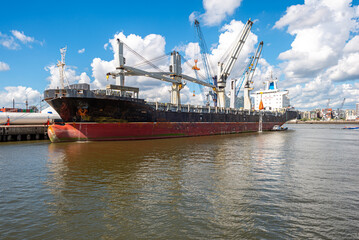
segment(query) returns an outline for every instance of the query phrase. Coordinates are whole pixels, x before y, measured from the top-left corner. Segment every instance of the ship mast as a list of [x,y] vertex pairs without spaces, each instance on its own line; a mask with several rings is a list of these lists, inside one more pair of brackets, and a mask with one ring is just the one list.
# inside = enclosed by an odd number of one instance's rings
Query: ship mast
[[65,59],[67,48],[67,46],[64,46],[66,47],[60,49],[61,57],[61,61],[58,61],[57,65],[55,65],[59,68],[60,84],[60,88],[63,89],[64,89],[64,80],[65,72],[64,74],[65,64]]

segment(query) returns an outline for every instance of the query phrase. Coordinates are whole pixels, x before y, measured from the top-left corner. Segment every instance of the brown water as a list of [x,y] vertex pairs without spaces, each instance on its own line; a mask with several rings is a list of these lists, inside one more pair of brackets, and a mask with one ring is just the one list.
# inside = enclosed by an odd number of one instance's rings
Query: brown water
[[0,143],[0,239],[215,239],[305,239],[309,238],[332,239],[359,239],[359,131],[341,129],[342,125],[289,125],[290,130],[283,132],[272,132],[148,141],[68,143],[53,144],[43,141],[28,143]]

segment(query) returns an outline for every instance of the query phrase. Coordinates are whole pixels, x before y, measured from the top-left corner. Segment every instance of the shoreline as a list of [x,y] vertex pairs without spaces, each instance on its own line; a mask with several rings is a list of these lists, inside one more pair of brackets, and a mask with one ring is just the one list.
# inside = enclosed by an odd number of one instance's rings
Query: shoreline
[[339,121],[341,120],[337,121],[305,121],[295,120],[293,121],[294,120],[286,122],[286,124],[359,124],[359,121]]

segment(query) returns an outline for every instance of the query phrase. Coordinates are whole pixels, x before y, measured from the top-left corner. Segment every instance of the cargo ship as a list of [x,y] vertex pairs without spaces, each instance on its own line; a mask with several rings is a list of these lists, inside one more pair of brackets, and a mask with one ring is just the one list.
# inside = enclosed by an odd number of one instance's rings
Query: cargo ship
[[[113,72],[107,73],[107,77],[111,76],[116,79],[116,85],[109,85],[103,90],[91,90],[89,84],[75,84],[64,87],[62,79],[60,88],[44,90],[44,98],[49,105],[54,108],[64,121],[63,123],[50,125],[48,129],[48,136],[52,142],[75,141],[93,141],[136,140],[183,137],[263,131],[270,130],[276,125],[282,125],[286,122],[297,117],[297,112],[289,108],[278,111],[255,111],[250,107],[246,109],[241,108],[227,107],[225,90],[226,82],[241,49],[250,31],[253,22],[249,20],[235,43],[227,62],[218,64],[218,75],[213,77],[213,82],[205,81],[182,74],[181,55],[174,50],[171,54],[169,72],[150,72],[125,65],[125,59],[123,53],[124,46],[129,47],[117,38],[117,45],[116,68]],[[125,76],[145,76],[172,83],[171,103],[148,102],[139,98],[139,88],[125,86]],[[213,106],[196,106],[180,103],[180,92],[184,84],[183,80],[189,81],[212,88]],[[58,64],[60,68],[64,66],[63,61]]]

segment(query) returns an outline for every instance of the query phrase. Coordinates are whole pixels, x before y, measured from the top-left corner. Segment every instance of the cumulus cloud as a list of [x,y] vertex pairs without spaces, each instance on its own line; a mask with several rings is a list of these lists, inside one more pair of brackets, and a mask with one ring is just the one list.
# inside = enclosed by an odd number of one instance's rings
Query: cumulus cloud
[[16,107],[20,108],[24,108],[25,106],[25,101],[28,100],[29,107],[30,106],[39,106],[40,98],[42,96],[40,92],[29,87],[21,86],[7,86],[9,87],[5,87],[3,91],[0,91],[0,106],[3,107],[12,107],[13,103],[13,98],[15,101]]
[[357,14],[354,8],[350,6],[351,0],[333,1],[317,0],[319,1],[307,0],[303,5],[294,5],[288,8],[285,15],[281,19],[277,21],[274,27],[280,29],[288,26],[288,33],[296,37],[291,45],[291,49],[280,54],[278,58],[284,61],[282,66],[287,77],[291,78],[314,77],[324,70],[337,64],[343,53],[343,50],[349,38],[351,33],[359,29],[358,21],[356,20]]
[[80,78],[79,83],[85,83],[90,84],[91,78],[90,80],[89,76],[84,72],[80,74]]
[[6,71],[10,70],[10,68],[8,64],[4,62],[1,62],[0,60],[0,71]]
[[239,7],[242,1],[243,0],[224,0],[220,1],[216,0],[203,0],[203,6],[205,10],[205,13],[201,14],[197,12],[192,12],[188,19],[192,22],[193,22],[195,18],[198,18],[204,21],[202,22],[206,25],[212,26],[220,24],[225,18],[233,14],[235,10]]
[[357,66],[359,61],[359,38],[357,35],[359,28],[359,24],[358,19],[359,15],[358,6],[352,6],[352,0],[333,1],[317,0],[319,1],[307,0],[302,4],[294,5],[289,7],[284,16],[276,22],[274,28],[281,29],[286,27],[289,34],[295,36],[294,40],[291,45],[291,49],[281,53],[278,58],[284,61],[279,65],[288,80],[284,83],[289,89],[293,105],[298,107],[307,109],[324,107],[330,97],[331,107],[338,107],[345,96],[347,104],[353,104],[358,100],[357,96],[358,92],[356,84],[353,80],[359,80],[359,71]]
[[77,51],[79,52],[77,53],[81,54],[85,52],[85,48],[83,48]]
[[291,101],[293,103],[298,107],[302,109],[306,109],[325,108],[329,98],[330,99],[330,103],[329,107],[336,108],[340,106],[342,102],[344,97],[346,98],[346,106],[353,107],[358,100],[359,88],[358,84],[353,83],[349,84],[334,85],[332,81],[322,76],[318,76],[313,80],[307,83],[303,86],[298,84],[288,89],[290,93]]

